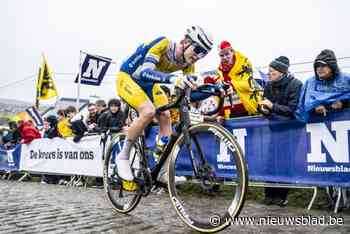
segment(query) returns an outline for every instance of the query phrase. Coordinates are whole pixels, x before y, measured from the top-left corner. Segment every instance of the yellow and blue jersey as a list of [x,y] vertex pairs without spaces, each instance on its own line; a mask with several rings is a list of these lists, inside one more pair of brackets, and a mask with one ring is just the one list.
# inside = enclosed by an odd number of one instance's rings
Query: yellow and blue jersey
[[170,79],[174,76],[170,73],[177,71],[183,71],[184,74],[190,74],[194,73],[194,65],[180,64],[175,58],[175,43],[164,37],[160,37],[150,42],[144,43],[137,48],[135,52],[122,63],[120,70],[117,76],[117,94],[133,107],[137,107],[148,100],[152,101],[157,106],[167,104],[167,99],[164,93],[160,88],[159,83],[170,83]]
[[[164,83],[169,83],[169,79],[165,78],[171,76],[170,73],[182,70],[185,74],[189,74],[194,73],[194,65],[188,66],[185,64],[180,64],[176,62],[175,55],[175,44],[168,39],[164,37],[160,37],[150,42],[146,43],[139,46],[133,54],[125,61],[123,63],[120,70],[127,73],[131,76],[136,80]],[[152,63],[155,67],[151,67]]]

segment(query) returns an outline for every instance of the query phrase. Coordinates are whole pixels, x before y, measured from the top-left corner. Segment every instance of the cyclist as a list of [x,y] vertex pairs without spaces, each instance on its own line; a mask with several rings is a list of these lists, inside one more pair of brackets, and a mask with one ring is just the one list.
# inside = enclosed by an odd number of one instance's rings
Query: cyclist
[[[209,53],[213,46],[213,40],[210,34],[198,26],[192,26],[186,30],[185,36],[180,42],[176,43],[165,37],[160,37],[154,40],[139,46],[136,50],[122,65],[118,74],[116,83],[118,95],[124,99],[130,106],[137,110],[139,114],[139,118],[131,124],[127,131],[127,138],[123,148],[116,158],[117,169],[119,177],[128,181],[133,181],[133,176],[129,162],[129,155],[131,147],[136,138],[140,135],[146,126],[156,117],[160,125],[159,137],[157,141],[157,145],[164,145],[167,141],[171,133],[171,123],[169,111],[163,112],[156,116],[156,107],[164,105],[168,103],[168,99],[161,88],[159,83],[173,83],[177,87],[182,88],[188,86],[194,89],[195,85],[191,79],[190,74],[194,73],[194,64]],[[172,72],[183,70],[184,76],[173,75]]]

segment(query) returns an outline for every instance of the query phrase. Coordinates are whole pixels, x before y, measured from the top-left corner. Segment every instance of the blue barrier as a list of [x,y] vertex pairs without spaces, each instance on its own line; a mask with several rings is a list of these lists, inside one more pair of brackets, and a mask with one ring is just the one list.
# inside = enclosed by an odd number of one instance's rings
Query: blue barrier
[[[269,119],[262,117],[248,117],[233,119],[225,122],[224,127],[234,134],[245,152],[249,173],[249,177],[251,181],[286,183],[315,186],[332,186],[349,187],[350,183],[350,159],[349,150],[350,108],[342,112],[332,113],[325,117],[313,116],[308,124],[301,123],[296,120],[288,120],[278,117],[273,117]],[[206,136],[202,136],[200,140],[205,146],[205,151],[210,156],[210,161],[216,164],[218,172],[223,176],[232,175],[233,172],[231,160],[222,156],[226,155],[225,149],[213,144],[212,140]],[[0,149],[0,170],[9,171],[21,170],[20,165],[21,146],[19,144],[14,150],[6,150]],[[190,169],[189,160],[185,158],[179,164],[183,174],[190,174]],[[148,146],[154,146],[157,127],[151,129],[147,142]],[[154,165],[153,157],[150,157],[150,165]]]
[[17,145],[14,149],[8,150],[1,148],[0,149],[0,171],[12,172],[13,171],[18,171],[20,166],[20,165],[21,145]]
[[[350,116],[350,108],[342,112],[332,113],[325,117],[313,116],[308,124],[301,123],[296,120],[288,120],[284,118],[275,116],[268,119],[264,117],[248,117],[233,119],[225,122],[224,127],[234,134],[245,152],[249,173],[249,177],[251,181],[275,182],[280,183],[289,183],[301,185],[320,186],[331,186],[350,187],[350,167],[349,144]],[[205,146],[204,150],[210,157],[210,161],[216,163],[218,173],[224,176],[231,175],[233,170],[228,167],[233,164],[226,160],[219,160],[219,155],[225,154],[224,149],[214,146],[210,139],[200,139],[206,141],[203,145]],[[190,172],[189,160],[182,159],[178,165],[182,171],[182,175],[188,175]],[[154,138],[158,131],[156,127],[152,129],[147,141],[151,147],[154,143]],[[151,160],[151,164],[155,163]]]

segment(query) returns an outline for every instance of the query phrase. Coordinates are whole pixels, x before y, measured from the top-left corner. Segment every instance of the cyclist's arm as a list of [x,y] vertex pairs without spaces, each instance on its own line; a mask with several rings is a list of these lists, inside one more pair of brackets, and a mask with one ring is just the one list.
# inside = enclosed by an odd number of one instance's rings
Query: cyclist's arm
[[162,72],[156,71],[155,69],[160,59],[160,58],[166,51],[169,41],[169,40],[165,38],[159,42],[152,47],[147,53],[145,57],[144,62],[141,68],[140,73],[140,79],[143,81],[147,82],[164,83],[171,83],[170,78],[174,76],[174,75]]
[[156,65],[155,64],[147,63],[143,65],[140,74],[140,78],[142,81],[160,83],[171,83],[171,78],[175,76],[174,75],[162,72],[156,71],[155,69]]

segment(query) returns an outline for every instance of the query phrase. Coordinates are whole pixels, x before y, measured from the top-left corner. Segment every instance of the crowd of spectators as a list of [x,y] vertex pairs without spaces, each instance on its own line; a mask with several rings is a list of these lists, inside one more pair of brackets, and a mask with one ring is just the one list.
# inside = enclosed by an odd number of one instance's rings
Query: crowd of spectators
[[[65,109],[59,109],[55,115],[51,114],[43,118],[43,125],[42,129],[38,129],[31,120],[15,122],[16,121],[9,121],[8,128],[0,130],[0,147],[6,150],[15,148],[17,144],[29,144],[32,140],[40,138],[47,138],[51,139],[57,137],[64,138],[68,138],[72,137],[73,141],[77,143],[88,133],[100,134],[100,133],[109,131],[112,133],[116,133],[122,130],[126,122],[125,114],[121,109],[121,103],[119,99],[110,99],[107,106],[104,100],[99,100],[94,103],[88,103],[88,115],[86,116],[77,115],[79,114],[74,106],[69,106]],[[68,176],[44,175],[42,177],[42,183],[57,184],[67,184],[70,179]],[[102,186],[102,179],[97,179],[95,183],[99,186]]]
[[[350,75],[340,71],[334,52],[327,49],[322,51],[315,59],[313,65],[315,74],[303,84],[289,72],[290,61],[288,57],[281,56],[272,60],[268,67],[268,80],[264,88],[253,77],[251,61],[240,52],[234,49],[229,41],[222,41],[219,46],[219,53],[220,63],[217,69],[217,76],[209,76],[204,79],[204,83],[215,84],[224,82],[230,86],[225,98],[225,104],[217,115],[209,116],[205,120],[221,122],[225,119],[262,114],[266,119],[276,115],[291,119],[295,118],[306,123],[311,115],[327,116],[328,112],[339,111],[349,106],[350,92]],[[73,142],[79,142],[86,133],[100,133],[109,131],[115,133],[123,130],[126,124],[128,116],[124,113],[120,99],[113,98],[108,101],[108,106],[104,100],[99,100],[94,103],[89,103],[87,107],[88,113],[85,117],[78,115],[75,107],[71,106],[58,110],[56,115],[49,115],[44,118],[44,124],[41,134],[31,121],[9,122],[8,129],[0,130],[0,144],[3,149],[10,149],[21,143],[26,144],[37,138],[73,137]],[[282,206],[287,204],[288,189],[274,188],[265,188],[265,201],[267,205],[276,204]],[[192,104],[194,110],[204,113],[205,109],[215,105],[215,98],[211,97],[206,100]],[[57,183],[62,179],[66,181],[67,177],[49,176],[43,176],[43,182],[48,183]],[[171,103],[176,98],[169,87],[165,85],[161,87]],[[170,112],[173,125],[179,122],[179,111],[173,108]],[[97,181],[98,185],[102,183],[101,179]]]
[[[307,122],[310,115],[326,116],[328,112],[340,111],[349,106],[350,94],[350,75],[341,71],[338,66],[336,57],[333,51],[327,49],[323,50],[315,59],[313,65],[315,74],[307,80],[304,84],[289,72],[290,63],[289,58],[285,56],[281,56],[273,60],[268,67],[268,80],[263,87],[258,84],[252,76],[252,66],[248,59],[241,53],[233,49],[231,45],[228,41],[223,41],[219,47],[219,56],[221,60],[216,77],[211,76],[204,79],[204,83],[208,83],[215,84],[223,81],[231,85],[231,89],[227,94],[224,105],[220,111],[216,115],[204,117],[205,120],[215,121],[222,123],[223,119],[231,119],[237,117],[261,114],[267,118],[274,116],[279,116],[285,119],[292,119],[296,118],[300,121]],[[288,188],[266,188],[264,203],[268,205],[274,204],[281,206],[287,205]],[[210,102],[207,100],[201,103],[195,102],[192,106],[192,111],[205,113],[205,108],[210,108]],[[178,116],[171,117],[176,120]]]

